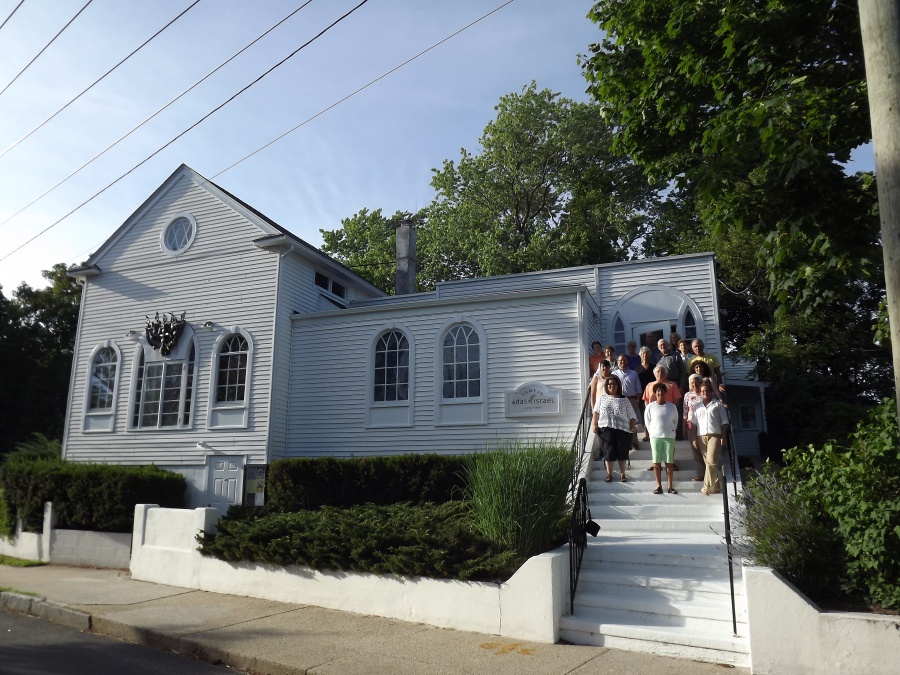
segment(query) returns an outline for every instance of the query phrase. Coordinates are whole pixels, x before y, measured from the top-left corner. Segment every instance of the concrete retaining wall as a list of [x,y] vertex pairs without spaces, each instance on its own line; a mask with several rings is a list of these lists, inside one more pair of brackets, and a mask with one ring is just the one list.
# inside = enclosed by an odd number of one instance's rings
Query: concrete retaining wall
[[49,561],[54,564],[122,569],[129,569],[132,533],[110,533],[87,531],[54,529],[51,534]]
[[900,616],[842,612],[822,612],[771,568],[745,567],[743,571],[747,598],[752,671],[754,675],[780,675],[786,673],[797,675],[818,675],[824,672],[840,673],[844,675],[892,675],[898,672],[900,661]]
[[118,569],[129,569],[131,533],[108,533],[73,530],[62,530],[56,529],[57,518],[51,502],[46,502],[44,506],[44,519],[42,533],[21,532],[21,522],[18,523],[17,534],[10,540],[0,539],[0,554],[28,560],[35,560],[57,564],[99,567]]
[[137,505],[130,571],[133,579],[216,592],[318,606],[446,627],[551,643],[559,639],[559,623],[568,589],[568,552],[563,549],[533,557],[505,584],[400,577],[346,572],[323,572],[301,567],[283,567],[245,563],[229,563],[199,555],[195,536],[199,530],[213,531],[218,517],[216,509],[202,508],[191,510],[164,509],[153,505]]

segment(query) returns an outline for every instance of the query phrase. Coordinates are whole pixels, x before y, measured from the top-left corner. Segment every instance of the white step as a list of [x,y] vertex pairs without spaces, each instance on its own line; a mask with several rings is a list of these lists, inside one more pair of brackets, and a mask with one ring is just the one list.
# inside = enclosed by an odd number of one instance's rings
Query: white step
[[[625,532],[609,532],[602,529],[600,535],[596,538],[589,537],[584,557],[588,561],[595,561],[602,564],[617,563],[710,568],[727,574],[727,560],[725,544],[721,537],[708,531],[681,535],[661,532],[656,536],[649,536],[643,533]],[[600,568],[591,565],[592,570]]]
[[746,667],[750,666],[748,638],[729,635],[711,635],[681,627],[644,626],[624,624],[606,623],[588,617],[562,616],[560,627],[560,637],[575,644],[585,644],[685,658],[701,661]]
[[[612,596],[601,596],[597,594],[586,593],[576,595],[575,616],[589,617],[601,623],[613,623],[627,625],[664,627],[681,627],[698,631],[708,635],[722,634],[728,636],[733,634],[733,623],[729,598],[727,603],[676,602],[670,601],[641,599],[624,595]],[[739,624],[739,631],[746,635],[746,623]]]
[[[673,571],[671,568],[646,566],[651,572],[633,571],[623,564],[605,566],[599,569],[582,570],[579,576],[578,587],[579,592],[614,595],[621,594],[625,588],[637,598],[647,595],[674,601],[685,601],[698,600],[704,603],[714,603],[726,598],[730,607],[730,597],[731,589],[727,575],[711,569],[709,574],[697,574],[698,568],[691,568],[692,574],[685,574],[681,577],[669,576]],[[738,578],[735,587],[735,596],[743,602],[743,585]]]

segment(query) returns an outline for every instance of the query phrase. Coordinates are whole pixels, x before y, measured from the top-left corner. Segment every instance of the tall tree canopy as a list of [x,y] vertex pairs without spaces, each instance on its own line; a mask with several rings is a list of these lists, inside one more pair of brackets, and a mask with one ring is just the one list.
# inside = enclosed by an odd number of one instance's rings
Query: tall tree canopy
[[731,0],[702,3],[686,0],[601,0],[588,15],[606,34],[581,61],[590,91],[616,129],[616,147],[639,163],[651,178],[667,180],[693,191],[698,216],[716,233],[738,225],[765,235],[759,253],[775,300],[810,308],[845,295],[856,279],[870,279],[881,285],[882,264],[872,175],[847,175],[844,168],[852,150],[871,139],[857,5],[829,0]]
[[634,158],[649,177],[671,183],[669,229],[654,229],[645,243],[645,253],[658,256],[712,249],[717,254],[723,327],[729,344],[758,359],[760,378],[772,383],[768,397],[768,426],[783,446],[818,441],[853,430],[864,406],[891,392],[890,351],[872,343],[872,324],[884,292],[875,183],[872,174],[849,175],[844,167],[852,150],[871,139],[857,5],[824,0],[724,0],[717,2],[601,0],[588,15],[606,34],[581,61],[590,92],[616,130],[614,147]]
[[[431,180],[437,194],[435,200],[416,215],[419,280],[420,290],[442,280],[513,273],[633,258],[655,219],[662,215],[661,183],[651,184],[627,156],[612,151],[613,128],[603,120],[599,105],[574,102],[532,83],[517,94],[504,95],[496,107],[497,115],[483,130],[478,153],[462,149],[459,161],[445,160]],[[393,277],[393,232],[397,219],[411,215],[399,213],[388,219],[379,211],[362,210],[333,231],[323,231],[324,250],[387,290]]]
[[4,361],[0,383],[0,455],[11,450],[31,434],[40,433],[50,438],[61,438],[62,434],[80,303],[81,287],[67,275],[65,264],[58,264],[42,274],[50,284],[44,289],[34,289],[23,283],[13,293],[11,298],[6,298],[0,288],[0,348]]

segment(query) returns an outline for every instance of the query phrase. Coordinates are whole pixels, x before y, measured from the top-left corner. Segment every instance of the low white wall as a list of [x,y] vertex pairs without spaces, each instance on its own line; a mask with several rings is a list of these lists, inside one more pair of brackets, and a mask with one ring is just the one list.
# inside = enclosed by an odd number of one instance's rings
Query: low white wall
[[568,552],[563,549],[533,557],[524,564],[508,582],[501,584],[401,577],[347,572],[324,572],[293,566],[285,568],[269,565],[227,562],[201,556],[197,550],[196,533],[202,529],[213,531],[218,515],[215,509],[199,508],[192,511],[159,508],[153,505],[137,505],[136,510],[131,572],[134,579],[217,592],[332,608],[445,627],[550,643],[557,642],[559,635],[559,622],[568,588]]
[[75,530],[54,529],[51,533],[49,562],[55,564],[122,569],[129,569],[132,533],[111,533]]
[[19,523],[16,534],[12,537],[8,539],[0,537],[0,554],[27,560],[37,560],[47,562],[43,559],[42,548],[42,535],[38,533],[21,532],[21,523]]
[[824,672],[839,673],[843,675],[895,675],[900,667],[900,616],[858,613],[821,611],[775,571],[769,568],[745,567],[743,571],[747,597],[752,673],[756,675],[780,675],[786,673],[797,675],[817,675]]
[[17,534],[9,540],[0,538],[0,553],[18,558],[60,564],[125,569],[129,568],[131,533],[109,533],[86,531],[56,529],[57,518],[51,502],[45,502],[44,507],[44,516],[42,533],[22,532],[21,520],[17,526]]
[[56,517],[53,511],[51,502],[45,502],[44,509],[42,533],[23,532],[21,519],[17,523],[16,534],[10,540],[0,537],[0,554],[27,560],[35,560],[43,562],[50,562],[50,543],[51,533],[56,523]]

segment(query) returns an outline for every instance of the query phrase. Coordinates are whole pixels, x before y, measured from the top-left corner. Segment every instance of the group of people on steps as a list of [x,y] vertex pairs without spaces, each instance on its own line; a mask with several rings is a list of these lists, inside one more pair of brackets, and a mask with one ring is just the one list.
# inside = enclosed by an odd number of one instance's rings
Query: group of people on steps
[[[678,494],[673,482],[675,469],[674,452],[676,438],[690,441],[696,471],[692,481],[703,481],[702,494],[709,495],[720,493],[719,470],[722,450],[727,443],[729,421],[721,363],[715,355],[706,353],[701,339],[685,340],[674,332],[668,340],[658,338],[655,349],[645,344],[638,352],[635,340],[627,342],[626,352],[616,356],[614,347],[594,342],[589,356],[591,405],[593,412],[593,429],[599,441],[599,455],[606,463],[606,482],[612,482],[614,467],[618,464],[620,481],[627,482],[626,465],[631,450],[638,450],[640,441],[650,443],[656,486],[654,494],[663,494],[662,477],[665,472],[668,494]],[[643,439],[638,438],[638,424],[643,426]]]

